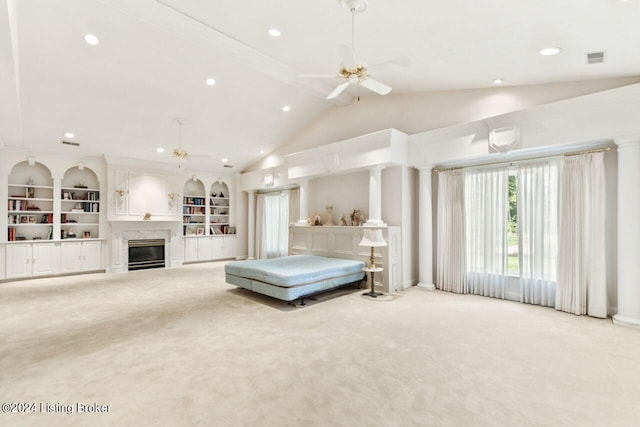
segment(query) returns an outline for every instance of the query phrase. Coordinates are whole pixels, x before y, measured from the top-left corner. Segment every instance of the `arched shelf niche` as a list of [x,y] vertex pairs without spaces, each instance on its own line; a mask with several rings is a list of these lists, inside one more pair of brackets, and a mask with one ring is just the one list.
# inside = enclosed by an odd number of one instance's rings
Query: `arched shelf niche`
[[204,235],[206,228],[206,193],[204,183],[195,177],[193,177],[185,182],[183,189],[183,235],[187,236],[196,235]]
[[61,233],[61,238],[98,238],[101,207],[100,202],[99,180],[94,171],[89,168],[75,166],[67,170],[63,177],[61,185],[61,211],[60,215]]
[[7,204],[8,208],[7,241],[25,240],[49,240],[53,238],[52,232],[53,214],[53,178],[50,169],[40,162],[24,161],[14,165],[8,178]]
[[228,234],[230,222],[230,192],[226,183],[225,183],[220,179],[212,183],[210,190],[210,210],[209,214],[210,222],[210,234],[215,235],[221,235]]

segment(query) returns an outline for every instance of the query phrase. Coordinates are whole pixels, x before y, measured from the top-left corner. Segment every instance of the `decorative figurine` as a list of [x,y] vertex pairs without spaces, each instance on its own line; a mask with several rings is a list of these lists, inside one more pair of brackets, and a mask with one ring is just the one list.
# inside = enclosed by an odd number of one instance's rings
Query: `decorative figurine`
[[346,218],[346,214],[343,213],[343,214],[340,221],[341,221],[341,226],[348,226],[347,220]]
[[312,225],[316,226],[320,226],[323,225],[322,222],[322,218],[321,214],[317,213],[315,215],[314,213]]
[[327,212],[326,217],[324,224],[325,225],[330,226],[334,225],[333,215],[332,211],[333,209],[333,205],[326,205],[325,207]]
[[217,195],[217,193],[216,192],[212,192],[211,195],[211,197],[215,198]]

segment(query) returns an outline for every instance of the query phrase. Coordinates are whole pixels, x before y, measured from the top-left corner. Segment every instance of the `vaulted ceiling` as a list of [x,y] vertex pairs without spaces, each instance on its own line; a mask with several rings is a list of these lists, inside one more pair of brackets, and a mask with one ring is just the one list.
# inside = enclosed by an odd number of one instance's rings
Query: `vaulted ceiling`
[[[0,137],[4,146],[33,150],[117,156],[176,164],[167,154],[180,144],[179,130],[173,118],[186,118],[181,145],[193,156],[190,167],[219,171],[238,172],[292,137],[324,112],[350,103],[353,96],[380,96],[355,85],[331,102],[324,99],[340,81],[336,78],[309,78],[302,74],[337,74],[341,64],[335,45],[351,45],[352,16],[339,0],[222,1],[218,0],[0,0]],[[367,11],[355,14],[355,51],[359,62],[374,64],[401,57],[410,58],[409,66],[388,65],[369,69],[372,76],[400,93],[493,87],[495,78],[503,79],[503,85],[519,85],[640,75],[640,8],[637,0],[548,0],[528,1],[408,0],[398,1],[368,0]],[[585,53],[605,51],[605,63],[587,65]],[[560,55],[541,56],[539,50],[549,47],[561,47]],[[100,38],[94,47],[84,40],[88,33]],[[282,32],[278,38],[267,34],[272,27]],[[61,140],[76,142],[81,146],[61,145]],[[225,170],[222,158],[235,167]],[[206,79],[215,79],[215,85],[207,86]],[[63,136],[71,131],[73,138]]]

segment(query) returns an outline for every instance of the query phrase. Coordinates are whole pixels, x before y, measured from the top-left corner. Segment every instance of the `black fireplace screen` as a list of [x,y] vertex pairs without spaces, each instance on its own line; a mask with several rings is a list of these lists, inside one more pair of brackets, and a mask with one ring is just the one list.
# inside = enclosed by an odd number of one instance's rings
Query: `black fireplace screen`
[[128,263],[128,270],[135,270],[155,268],[165,268],[165,243],[164,239],[145,239],[143,240],[128,240],[128,247],[129,256]]

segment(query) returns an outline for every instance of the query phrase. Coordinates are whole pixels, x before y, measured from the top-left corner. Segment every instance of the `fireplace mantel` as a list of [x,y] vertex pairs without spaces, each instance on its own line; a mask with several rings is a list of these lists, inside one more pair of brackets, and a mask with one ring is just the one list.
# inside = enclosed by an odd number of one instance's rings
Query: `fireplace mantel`
[[148,220],[136,219],[109,220],[111,226],[112,246],[112,265],[110,269],[111,272],[126,272],[128,263],[128,240],[153,239],[159,238],[165,240],[166,268],[177,267],[181,266],[181,253],[180,238],[182,230],[182,221],[174,219],[152,219]]

